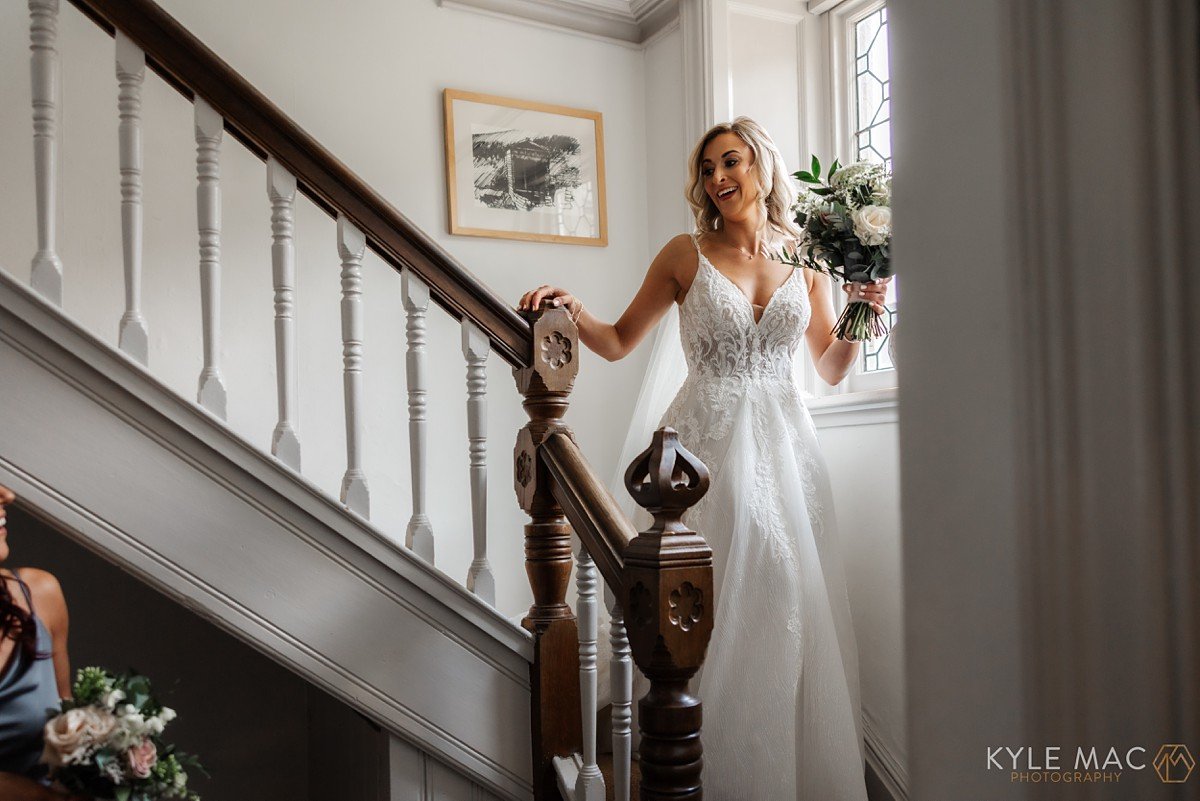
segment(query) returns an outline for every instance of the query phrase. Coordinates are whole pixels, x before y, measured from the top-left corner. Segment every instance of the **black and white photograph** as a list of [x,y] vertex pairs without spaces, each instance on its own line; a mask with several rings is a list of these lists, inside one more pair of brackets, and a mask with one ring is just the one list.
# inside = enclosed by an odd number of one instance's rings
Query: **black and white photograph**
[[607,238],[604,203],[601,117],[599,113],[446,89],[444,96],[450,228],[452,234],[596,245],[606,245]]

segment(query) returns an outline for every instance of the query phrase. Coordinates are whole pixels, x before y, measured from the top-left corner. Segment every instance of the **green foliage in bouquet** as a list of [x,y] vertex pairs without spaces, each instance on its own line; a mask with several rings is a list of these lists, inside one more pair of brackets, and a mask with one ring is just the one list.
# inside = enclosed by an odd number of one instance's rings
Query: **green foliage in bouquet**
[[70,698],[62,700],[60,710],[48,710],[50,720],[46,723],[43,761],[50,767],[50,778],[69,793],[114,801],[157,801],[161,799],[199,800],[199,796],[188,789],[188,770],[207,775],[196,757],[181,753],[161,739],[164,729],[175,717],[175,712],[162,704],[154,697],[149,679],[134,672],[114,674],[95,666],[78,670]]
[[[804,185],[792,210],[803,235],[795,250],[784,250],[781,259],[786,263],[815,270],[843,282],[869,282],[885,279],[893,275],[890,254],[891,233],[891,175],[880,163],[860,162],[842,167],[836,159],[823,180],[821,161],[814,154],[810,169],[793,173]],[[867,303],[851,302],[831,332],[840,339],[862,341],[882,336],[888,329]]]

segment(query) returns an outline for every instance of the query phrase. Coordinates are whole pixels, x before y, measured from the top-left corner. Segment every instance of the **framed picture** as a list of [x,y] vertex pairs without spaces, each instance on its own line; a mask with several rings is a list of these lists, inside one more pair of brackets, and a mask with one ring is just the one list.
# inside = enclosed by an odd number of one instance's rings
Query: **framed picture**
[[607,246],[602,115],[596,112],[449,89],[444,91],[446,157],[450,230],[451,234],[599,246]]

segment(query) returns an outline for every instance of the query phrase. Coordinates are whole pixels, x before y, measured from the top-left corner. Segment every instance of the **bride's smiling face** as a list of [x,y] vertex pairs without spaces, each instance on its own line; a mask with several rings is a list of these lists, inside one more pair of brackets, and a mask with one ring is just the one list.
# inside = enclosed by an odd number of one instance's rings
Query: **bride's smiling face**
[[736,133],[726,132],[713,138],[705,147],[702,154],[700,167],[706,193],[713,202],[723,219],[734,221],[743,219],[756,212],[759,189],[756,176],[753,169],[753,153],[747,144]]

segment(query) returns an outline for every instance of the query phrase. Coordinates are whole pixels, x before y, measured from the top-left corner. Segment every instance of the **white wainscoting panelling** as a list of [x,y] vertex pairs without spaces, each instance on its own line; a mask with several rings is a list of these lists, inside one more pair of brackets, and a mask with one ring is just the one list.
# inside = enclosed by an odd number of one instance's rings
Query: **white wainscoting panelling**
[[392,737],[389,745],[390,801],[499,801],[499,797],[455,770],[399,738]]

